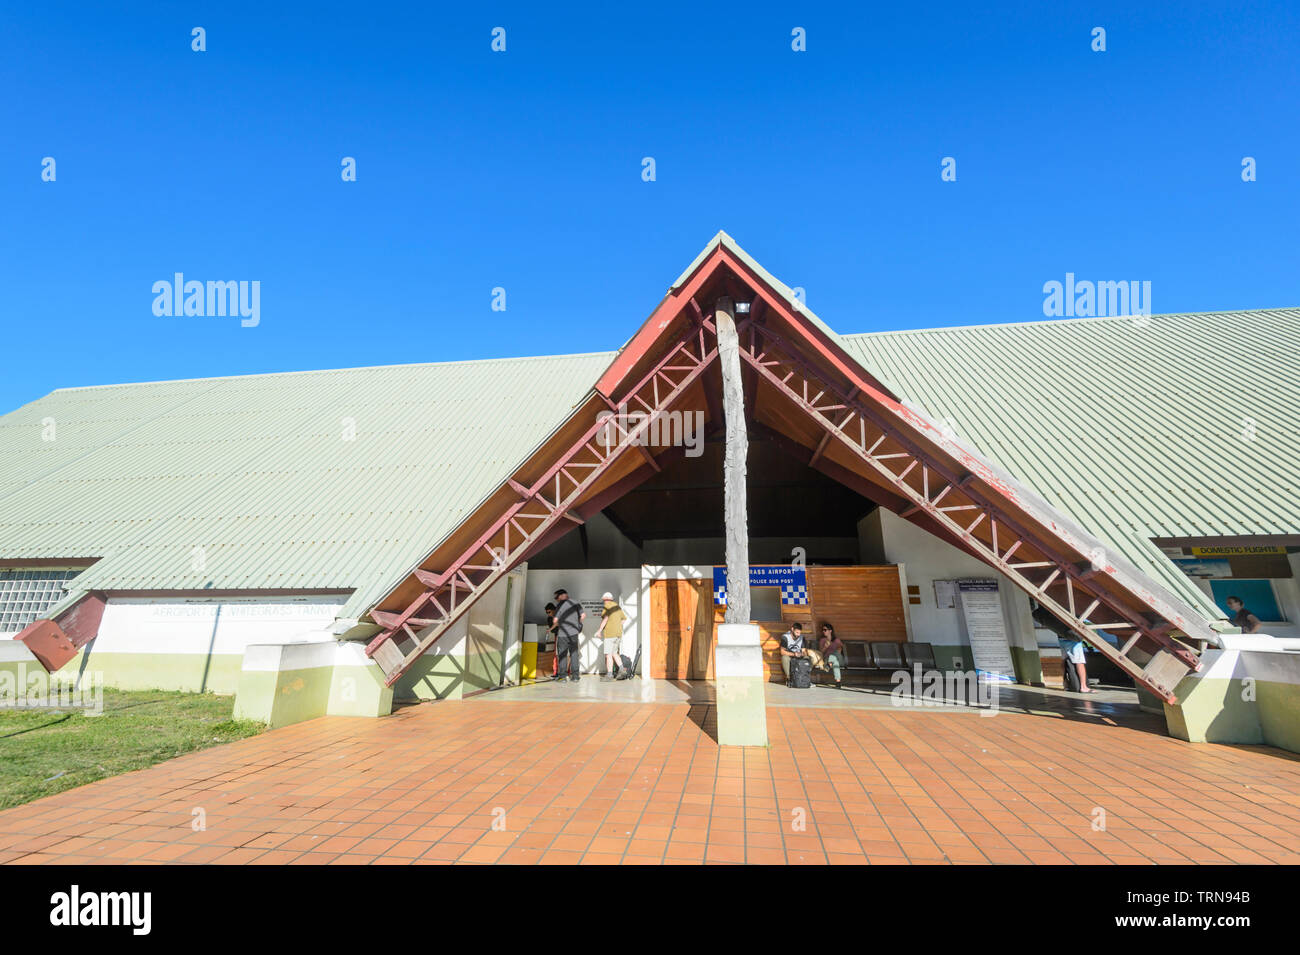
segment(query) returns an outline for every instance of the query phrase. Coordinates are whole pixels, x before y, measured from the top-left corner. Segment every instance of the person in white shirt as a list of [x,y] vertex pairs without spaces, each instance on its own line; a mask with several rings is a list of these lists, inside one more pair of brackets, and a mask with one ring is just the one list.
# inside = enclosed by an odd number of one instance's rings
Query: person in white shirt
[[789,630],[780,636],[780,651],[782,668],[788,684],[790,677],[790,661],[795,658],[800,658],[808,656],[803,642],[802,625],[798,622],[793,622]]

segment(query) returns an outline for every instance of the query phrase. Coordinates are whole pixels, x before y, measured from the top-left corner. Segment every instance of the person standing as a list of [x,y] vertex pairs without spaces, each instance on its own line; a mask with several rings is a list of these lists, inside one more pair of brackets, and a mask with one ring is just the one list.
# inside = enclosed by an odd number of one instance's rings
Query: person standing
[[1245,634],[1257,633],[1262,625],[1258,617],[1252,613],[1246,608],[1242,599],[1237,596],[1229,596],[1226,600],[1227,605],[1234,614],[1230,621],[1233,625],[1238,627]]
[[[547,640],[544,642],[554,645],[556,642],[556,620],[555,613],[556,607],[554,603],[547,603],[545,608]],[[552,676],[555,677],[557,673],[558,655],[558,646],[556,646],[552,652]]]
[[1033,620],[1037,626],[1055,633],[1062,653],[1063,671],[1063,678],[1065,689],[1083,694],[1096,692],[1089,687],[1087,677],[1084,644],[1081,638],[1065,624],[1039,604],[1032,612]]
[[621,639],[626,619],[626,614],[610,592],[605,592],[602,596],[603,605],[601,622],[596,636],[602,639],[606,665],[605,673],[601,678],[602,682],[615,679],[615,672],[618,667],[620,657]]
[[835,634],[833,626],[830,622],[823,622],[821,629],[821,637],[819,643],[819,649],[822,655],[825,666],[830,668],[837,689],[842,689],[841,670],[844,659],[844,650],[842,641]]
[[579,642],[586,615],[580,604],[570,598],[566,590],[562,588],[553,593],[556,602],[555,625],[557,638],[556,647],[556,680],[568,679],[574,683],[580,680],[581,666],[579,655]]

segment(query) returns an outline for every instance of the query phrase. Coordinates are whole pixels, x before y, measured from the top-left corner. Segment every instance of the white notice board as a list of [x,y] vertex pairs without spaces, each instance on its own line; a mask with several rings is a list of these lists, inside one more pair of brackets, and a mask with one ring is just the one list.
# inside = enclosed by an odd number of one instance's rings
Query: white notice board
[[933,585],[937,609],[956,609],[956,580],[934,580]]
[[1015,683],[1015,671],[1010,652],[997,579],[961,579],[956,581],[959,601],[979,680]]

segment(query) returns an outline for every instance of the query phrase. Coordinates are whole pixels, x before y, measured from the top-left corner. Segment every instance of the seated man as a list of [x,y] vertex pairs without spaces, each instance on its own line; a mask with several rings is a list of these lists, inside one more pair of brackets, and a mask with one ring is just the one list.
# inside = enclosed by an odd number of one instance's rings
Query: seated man
[[809,648],[804,647],[802,631],[802,625],[798,622],[793,622],[789,630],[779,637],[782,668],[788,684],[790,679],[790,661],[795,658],[810,657]]

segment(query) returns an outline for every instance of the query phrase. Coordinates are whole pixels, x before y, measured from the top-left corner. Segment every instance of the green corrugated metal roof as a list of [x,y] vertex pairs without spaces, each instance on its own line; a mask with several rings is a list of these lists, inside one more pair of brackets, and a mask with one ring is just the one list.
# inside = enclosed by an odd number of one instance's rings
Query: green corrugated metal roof
[[[359,615],[383,595],[383,588],[411,568],[560,423],[609,363],[612,353],[560,357],[394,366],[84,388],[62,389],[0,418],[0,552],[5,559],[101,557],[76,583],[78,591],[184,589],[357,589],[342,616]],[[344,418],[355,419],[356,440],[343,440]],[[203,547],[204,570],[194,568],[193,548]],[[55,441],[41,439],[50,419],[55,424]]]
[[[63,389],[0,418],[0,559],[102,557],[76,584],[83,590],[282,589],[356,589],[341,616],[356,617],[384,595],[558,426],[615,357],[609,352],[575,356],[408,365]],[[1218,613],[1150,542],[1151,537],[1300,534],[1300,309],[1076,320],[839,336],[803,307],[809,317],[886,385],[936,419],[948,419],[957,435],[1209,617]],[[790,301],[793,293],[720,232],[676,285],[722,242]],[[356,440],[343,441],[344,418],[355,418]],[[1248,421],[1256,423],[1253,443],[1239,439]],[[193,565],[193,548],[204,548],[205,569]],[[56,440],[43,440],[52,421]]]
[[1150,540],[1155,537],[1300,534],[1300,309],[1269,310],[1061,320],[840,336],[842,344],[872,373],[935,420],[949,423],[959,438],[1002,467],[1211,618],[1220,614]]

